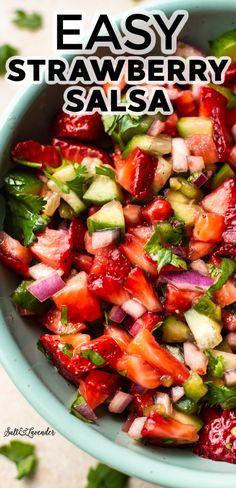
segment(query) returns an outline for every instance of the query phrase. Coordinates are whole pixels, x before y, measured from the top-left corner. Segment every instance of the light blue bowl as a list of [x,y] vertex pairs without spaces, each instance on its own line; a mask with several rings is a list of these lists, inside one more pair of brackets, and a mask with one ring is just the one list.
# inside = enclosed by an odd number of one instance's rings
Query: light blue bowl
[[[172,488],[222,488],[236,488],[236,466],[202,459],[192,454],[189,449],[164,449],[147,447],[134,442],[125,434],[121,432],[121,423],[118,418],[104,413],[95,425],[85,424],[68,413],[68,409],[74,396],[75,388],[66,382],[36,349],[36,342],[43,329],[34,323],[23,319],[16,314],[14,307],[8,297],[17,284],[17,278],[6,269],[0,268],[0,338],[0,361],[21,392],[38,412],[53,426],[73,443],[101,461],[129,474],[160,485]],[[50,126],[53,116],[62,103],[62,87],[42,86],[35,85],[26,89],[12,105],[3,119],[1,126],[0,168],[2,176],[10,166],[9,154],[11,146],[17,141],[34,138],[46,143],[49,138]],[[147,10],[162,9],[168,14],[178,8],[190,10],[190,18],[184,32],[184,38],[207,50],[208,41],[227,30],[235,28],[236,15],[235,0],[192,0],[180,2],[179,0],[160,0],[145,7]]]

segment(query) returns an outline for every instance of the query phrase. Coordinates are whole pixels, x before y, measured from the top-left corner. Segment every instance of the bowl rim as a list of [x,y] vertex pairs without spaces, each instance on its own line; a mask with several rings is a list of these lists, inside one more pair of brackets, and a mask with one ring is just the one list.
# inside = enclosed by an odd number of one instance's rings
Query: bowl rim
[[[0,355],[0,362],[18,389],[39,414],[43,417],[62,435],[78,447],[99,460],[111,466],[132,476],[140,478],[148,482],[172,488],[189,488],[189,482],[191,478],[191,488],[198,488],[201,484],[206,488],[222,488],[227,481],[227,488],[235,488],[235,473],[229,473],[217,471],[217,464],[215,463],[216,471],[210,471],[206,468],[209,461],[202,459],[202,470],[206,462],[206,467],[205,471],[169,464],[165,459],[161,460],[150,458],[144,454],[133,451],[107,438],[97,431],[91,429],[89,425],[70,415],[63,405],[48,389],[43,382],[29,366],[29,364],[18,347],[8,327],[2,311],[0,309],[0,324],[2,329]],[[27,85],[20,89],[1,117],[0,126],[1,140],[5,141],[0,150],[0,159],[3,155],[4,146],[11,137],[11,124],[15,117],[20,116],[31,105],[32,101],[45,87],[45,83],[34,85]],[[233,10],[235,6],[235,0],[226,0],[222,8],[222,0],[209,0],[202,5],[198,0],[182,0],[180,9],[185,9],[191,12],[215,10]],[[155,9],[163,9],[167,14],[179,7],[179,0],[158,0],[127,10],[125,14],[141,10],[148,11]],[[115,16],[116,22],[119,27],[122,16]]]

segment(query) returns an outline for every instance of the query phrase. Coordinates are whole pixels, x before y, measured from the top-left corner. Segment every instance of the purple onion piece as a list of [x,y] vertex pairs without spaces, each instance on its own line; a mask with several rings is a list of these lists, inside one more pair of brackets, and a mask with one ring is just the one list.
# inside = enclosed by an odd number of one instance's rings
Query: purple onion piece
[[81,404],[73,407],[80,415],[91,421],[95,421],[97,418],[96,414],[94,412],[88,404]]
[[180,289],[187,289],[191,291],[204,291],[211,287],[214,281],[211,277],[203,275],[195,271],[181,271],[179,272],[173,272],[162,274],[162,278],[167,282],[175,286]]
[[202,173],[194,179],[192,180],[193,184],[199,188],[205,184],[208,180],[209,179],[207,175],[203,173]]
[[31,294],[41,302],[45,301],[46,300],[54,294],[62,289],[65,285],[64,281],[61,278],[57,272],[55,271],[45,278],[42,279],[34,282],[30,285],[29,284],[28,290]]
[[126,316],[126,312],[122,309],[123,308],[117,305],[114,305],[111,310],[109,314],[109,316],[110,320],[119,324],[122,323],[122,322]]
[[226,385],[230,387],[232,387],[236,386],[236,370],[234,369],[230,369],[232,370],[227,370],[224,374],[224,380]]

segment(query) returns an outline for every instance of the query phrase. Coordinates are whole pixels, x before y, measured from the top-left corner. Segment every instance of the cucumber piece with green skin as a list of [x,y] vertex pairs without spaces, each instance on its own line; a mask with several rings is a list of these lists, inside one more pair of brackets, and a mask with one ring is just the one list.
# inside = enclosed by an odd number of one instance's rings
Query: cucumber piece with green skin
[[204,383],[201,377],[196,373],[192,373],[188,379],[185,382],[183,386],[185,394],[189,399],[196,403],[207,393],[208,389],[206,385]]
[[214,41],[210,41],[210,50],[209,55],[219,57],[224,56],[228,56],[231,58],[232,62],[236,62],[236,29],[229,31],[216,38]]
[[104,205],[95,213],[89,217],[88,216],[87,223],[88,231],[90,235],[94,232],[98,230],[113,228],[120,228],[122,235],[125,231],[125,223],[122,205],[118,200],[114,200],[109,202]]
[[[126,123],[126,127],[127,126],[126,130],[122,130],[122,139],[125,144],[133,137],[137,135],[141,135],[146,134],[156,116],[146,115],[140,120],[139,124],[134,127],[133,128],[132,118],[131,121],[131,126],[127,125],[127,121]],[[120,124],[122,124],[122,120],[121,118]],[[125,117],[122,119],[125,120]]]
[[83,200],[87,203],[91,203],[97,205],[102,205],[110,201],[115,200],[122,201],[122,196],[123,198],[121,187],[113,180],[107,176],[99,175],[94,178],[94,180],[87,190],[83,196]]
[[215,173],[212,179],[211,186],[211,190],[213,190],[215,189],[227,180],[232,177],[236,177],[235,173],[231,167],[226,163],[225,163],[220,169],[217,173]]
[[157,167],[155,173],[154,178],[151,189],[154,194],[158,194],[159,192],[165,185],[169,179],[173,171],[172,163],[164,158],[160,157],[158,159]]
[[165,343],[175,343],[184,342],[189,340],[193,337],[190,330],[186,323],[176,318],[175,316],[171,315],[164,320],[164,323],[162,327],[162,341]]
[[151,155],[156,157],[167,154],[171,153],[172,146],[171,145],[171,139],[169,136],[160,134],[162,135],[155,137],[147,135],[138,135],[133,137],[126,146],[123,152],[122,157],[124,159],[129,156],[129,155],[137,146],[141,150]]
[[184,195],[180,192],[178,191],[168,190],[166,198],[171,205],[174,211],[176,217],[182,220],[183,220],[186,225],[193,225],[195,220],[196,210],[196,205]]
[[62,219],[72,220],[76,215],[74,211],[71,206],[70,206],[65,202],[61,202],[61,203],[58,209],[59,214]]
[[4,185],[8,193],[13,194],[17,194],[21,193],[35,195],[39,195],[43,185],[42,181],[33,174],[23,171],[13,170],[5,177],[4,181]]
[[221,307],[213,302],[209,297],[205,296],[203,296],[194,306],[193,308],[198,312],[201,314],[207,315],[209,318],[218,322],[221,322],[222,313],[221,312]]
[[31,294],[28,290],[28,286],[33,283],[33,280],[25,280],[21,282],[21,283],[11,295],[11,298],[14,303],[18,306],[24,309],[26,309],[36,314],[40,314],[44,313],[49,310],[49,309],[52,305],[50,300],[46,300],[45,302],[41,302]]
[[182,117],[177,121],[177,126],[178,132],[181,137],[185,138],[189,137],[193,135],[212,135],[213,128],[212,126],[212,122],[210,118],[202,117]]
[[208,316],[198,312],[194,308],[187,310],[184,315],[187,323],[196,341],[199,348],[203,350],[208,349],[214,348],[221,343],[222,339],[221,332],[221,328],[222,328],[220,323],[212,319]]
[[54,172],[53,176],[58,180],[64,183],[74,180],[76,177],[76,172],[73,164],[69,164]]
[[196,428],[197,433],[203,426],[203,422],[199,417],[195,415],[189,414],[184,413],[177,410],[173,409],[172,417],[183,424],[191,425]]
[[216,357],[221,356],[223,357],[224,361],[224,366],[225,370],[236,369],[236,354],[216,349],[211,349],[210,351],[212,355]]
[[196,201],[202,200],[203,196],[203,194],[201,190],[187,181],[185,178],[178,176],[180,177],[174,177],[170,178],[170,187],[171,189],[179,191],[188,198],[192,200],[198,200]]
[[75,192],[71,190],[67,193],[62,192],[54,181],[50,180],[47,184],[48,188],[52,191],[59,194],[62,199],[71,206],[74,211],[77,215],[82,212],[86,209],[85,205]]
[[195,402],[191,400],[185,396],[184,396],[176,402],[174,404],[175,410],[177,410],[186,414],[193,414],[199,411],[199,405]]

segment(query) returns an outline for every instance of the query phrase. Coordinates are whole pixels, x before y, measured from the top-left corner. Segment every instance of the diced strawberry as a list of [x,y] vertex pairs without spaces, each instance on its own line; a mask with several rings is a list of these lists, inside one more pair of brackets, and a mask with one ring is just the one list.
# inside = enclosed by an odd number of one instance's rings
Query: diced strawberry
[[192,238],[189,243],[189,245],[188,258],[192,261],[196,260],[209,254],[213,251],[215,244],[215,243],[208,242],[196,241]]
[[122,254],[122,250],[118,247],[113,244],[99,249],[96,252],[90,274],[97,276],[103,275],[111,276],[116,278],[123,279],[128,275],[131,269],[131,265],[126,256]]
[[46,313],[38,318],[39,322],[44,325],[44,326],[55,334],[72,334],[83,331],[85,328],[86,330],[86,325],[80,322],[69,322],[65,324],[61,322],[61,312],[55,307],[53,307]]
[[200,241],[209,242],[218,242],[222,240],[222,235],[225,228],[224,217],[216,213],[210,212],[201,212],[196,216],[195,220],[193,232],[193,238]]
[[109,336],[112,337],[119,346],[123,352],[125,352],[131,340],[131,336],[123,329],[120,327],[113,325],[108,325],[110,326],[106,326],[104,334]]
[[224,76],[225,84],[227,84],[231,83],[236,80],[236,63],[231,63],[229,67],[227,69]]
[[154,396],[155,392],[151,390],[149,390],[149,391],[141,395],[134,395],[134,403],[138,413],[138,415],[143,416],[145,408],[154,404]]
[[88,284],[88,277],[85,272],[81,271],[81,272],[69,279],[64,287],[52,297],[58,309],[61,310],[63,306],[67,306],[68,315],[68,319],[73,322],[79,321],[80,322],[91,322],[101,317],[102,314],[100,304],[97,298],[93,295],[89,289]]
[[133,339],[130,343],[127,349],[127,353],[141,355],[143,359],[163,373],[163,375],[168,375],[173,379],[173,383],[177,385],[182,385],[186,381],[189,376],[189,372],[187,368],[177,359],[168,351],[161,347],[152,335],[147,329],[141,329],[138,333]]
[[131,335],[136,335],[139,331],[142,328],[146,329],[152,332],[154,327],[163,319],[162,315],[150,312],[146,312],[138,319],[134,322],[130,331]]
[[126,225],[138,225],[142,223],[142,207],[139,205],[129,204],[124,207],[123,206],[123,211]]
[[31,250],[33,254],[37,258],[45,264],[54,268],[62,271],[67,274],[71,267],[73,255],[72,254],[72,241],[71,236],[68,231],[62,230],[57,230],[49,228],[46,228],[44,232],[37,234],[37,241],[31,246]]
[[145,198],[148,194],[154,178],[155,171],[157,164],[157,159],[142,151],[138,147],[131,152],[131,154],[125,159],[125,163],[117,171],[117,179],[118,183],[130,193],[134,196],[138,198]]
[[139,225],[137,226],[133,226],[129,227],[128,232],[128,233],[138,237],[143,243],[143,245],[145,245],[152,235],[154,231],[154,227],[153,226],[143,225]]
[[136,236],[131,234],[126,234],[124,241],[120,246],[122,251],[128,258],[133,264],[138,266],[145,271],[153,276],[157,276],[158,275],[156,263],[152,261],[144,250],[144,244],[142,240]]
[[142,214],[143,218],[149,223],[153,225],[159,221],[163,221],[169,219],[173,213],[172,207],[168,201],[161,197],[156,197],[153,201],[144,208],[143,207]]
[[79,252],[84,250],[85,249],[84,240],[85,236],[86,228],[82,220],[76,217],[71,221],[71,223],[69,227],[69,235],[71,238],[72,244],[72,248]]
[[236,182],[234,178],[230,178],[230,179],[221,184],[218,188],[209,194],[204,197],[201,203],[204,209],[209,212],[213,212],[223,216],[225,216],[230,207],[236,206]]
[[116,145],[115,146],[113,155],[112,153],[112,158],[114,165],[115,169],[118,171],[124,166],[125,162],[126,161],[122,159],[122,154],[120,146],[118,144]]
[[53,131],[55,137],[63,137],[75,139],[84,142],[97,142],[101,140],[104,135],[104,129],[100,114],[96,112],[92,114],[81,115],[77,115],[69,114],[63,112],[59,112],[56,118]]
[[150,281],[149,280],[141,269],[137,267],[134,267],[126,278],[124,283],[124,287],[130,294],[134,298],[141,302],[148,311],[153,312],[161,312],[162,308],[158,295],[155,292]]
[[32,256],[30,250],[22,245],[20,242],[10,236],[1,230],[0,235],[0,261],[6,266],[11,269],[18,274],[24,277],[29,277],[29,264],[32,259]]
[[201,297],[203,293],[199,291],[199,292],[192,291],[186,290],[181,290],[170,284],[168,284],[166,288],[165,303],[165,309],[167,314],[178,313],[182,313],[186,311],[191,308],[195,300]]
[[90,273],[89,280],[89,290],[94,294],[104,300],[113,304],[117,305],[121,305],[130,298],[129,294],[124,290],[123,285],[120,278],[112,276],[107,275],[103,276],[94,275]]
[[80,354],[85,352],[91,350],[95,352],[104,359],[104,363],[98,365],[102,367],[108,365],[115,369],[117,361],[122,355],[122,351],[118,344],[117,344],[113,338],[106,335],[103,335],[95,339],[84,345],[80,349]]
[[79,389],[81,394],[84,398],[89,406],[94,409],[98,406],[106,401],[109,397],[113,396],[118,388],[120,383],[120,379],[118,375],[105,372],[104,371],[94,370],[95,371],[90,371],[84,380],[80,380],[80,385]]
[[192,90],[188,89],[190,90],[186,90],[180,91],[180,92],[178,96],[175,100],[175,104],[178,112],[181,116],[194,116],[198,115],[198,110],[196,101],[194,99],[193,95]]
[[58,151],[55,146],[49,145],[42,145],[38,142],[31,140],[20,142],[16,144],[11,153],[14,160],[20,160],[40,164],[41,168],[43,169],[48,165],[52,167],[58,167],[61,163],[61,159],[60,155]]
[[76,356],[70,357],[61,350],[60,345],[61,344],[59,335],[53,335],[45,334],[39,338],[39,343],[45,352],[46,355],[52,362],[56,367],[58,371],[64,378],[78,386],[82,373],[87,372],[95,368],[95,365],[85,357]]
[[236,421],[236,409],[230,410],[219,410],[218,413],[214,410],[212,417],[205,421],[205,424],[201,431],[199,441],[192,451],[196,454],[204,458],[236,464],[236,445],[235,441]]
[[230,305],[236,301],[236,282],[232,279],[230,279],[223,285],[221,289],[215,292],[214,293],[215,300],[216,300],[219,305],[223,308],[226,306]]
[[89,207],[88,210],[88,215],[89,217],[95,214],[100,208],[99,206],[94,206],[96,205]]
[[193,425],[180,422],[178,420],[169,417],[167,418],[154,411],[151,411],[145,423],[141,433],[142,437],[149,442],[166,447],[166,445],[177,444],[177,445],[182,444],[195,443],[199,437],[197,433],[196,429]]
[[130,380],[144,388],[151,389],[157,388],[161,383],[160,378],[162,374],[155,368],[154,368],[138,355],[128,354],[124,353],[117,361],[116,364],[116,368],[118,372],[122,373]]
[[231,127],[236,123],[236,107],[233,107],[232,109],[228,111],[227,116],[227,123],[228,127],[232,128]]
[[215,144],[211,135],[200,135],[196,134],[186,138],[185,141],[188,148],[192,155],[197,156],[202,156],[204,160],[205,165],[208,164],[214,163],[218,161],[218,156]]
[[224,256],[231,256],[231,255],[236,257],[236,248],[235,243],[231,243],[233,244],[223,242],[215,251],[216,256],[217,255]]
[[55,138],[54,137],[52,142],[54,146],[59,147],[63,158],[74,162],[81,163],[83,159],[87,157],[100,159],[104,164],[111,164],[111,159],[109,155],[102,149],[91,146],[85,145],[75,141],[66,140]]
[[165,127],[163,132],[167,135],[171,136],[172,137],[176,137],[178,136],[177,125],[178,120],[178,116],[176,112],[172,113],[174,114],[169,115],[166,119],[164,123],[165,125]]
[[86,273],[90,273],[93,262],[93,257],[86,254],[82,254],[76,253],[75,255],[74,253],[73,264],[77,270],[78,269],[80,271],[85,271]]
[[222,310],[222,316],[224,327],[231,332],[236,332],[236,314],[231,312],[227,310]]

